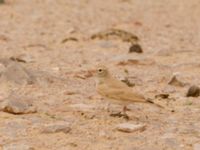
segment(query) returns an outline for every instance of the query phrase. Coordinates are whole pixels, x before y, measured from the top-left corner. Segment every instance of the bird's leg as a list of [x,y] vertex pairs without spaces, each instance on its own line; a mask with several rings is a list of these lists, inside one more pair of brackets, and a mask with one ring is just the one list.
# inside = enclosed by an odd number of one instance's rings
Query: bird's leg
[[123,114],[126,114],[127,108],[127,106],[124,106],[123,109]]
[[125,106],[124,106],[122,111],[117,113],[111,113],[110,116],[115,117],[123,117],[128,120],[129,118],[129,117],[126,112],[127,111],[127,107]]
[[129,119],[129,117],[127,113],[126,113],[128,109],[127,110],[127,106],[124,106],[123,109],[122,113],[123,111],[123,114],[122,114],[125,119]]

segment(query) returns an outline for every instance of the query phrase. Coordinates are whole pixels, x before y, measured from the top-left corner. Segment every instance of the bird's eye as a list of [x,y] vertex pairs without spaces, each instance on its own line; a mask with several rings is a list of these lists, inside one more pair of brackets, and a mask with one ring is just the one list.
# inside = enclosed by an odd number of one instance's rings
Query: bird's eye
[[102,72],[102,69],[98,69],[99,72]]

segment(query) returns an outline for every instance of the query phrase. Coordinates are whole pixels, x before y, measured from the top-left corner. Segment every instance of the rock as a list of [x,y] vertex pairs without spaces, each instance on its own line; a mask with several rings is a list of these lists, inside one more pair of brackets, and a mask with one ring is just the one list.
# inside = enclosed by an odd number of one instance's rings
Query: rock
[[131,132],[140,131],[144,131],[146,127],[146,125],[144,124],[137,124],[125,123],[121,123],[123,124],[118,124],[117,126],[117,130],[124,132],[131,133]]
[[179,86],[182,87],[186,85],[182,82],[178,80],[176,75],[173,75],[169,82],[168,83],[168,84],[176,86]]
[[196,143],[195,145],[194,143],[193,150],[200,150],[200,143]]
[[165,99],[169,98],[169,94],[165,93],[163,93],[155,95],[155,98],[160,98]]
[[71,130],[70,124],[67,122],[57,122],[55,123],[47,124],[43,127],[42,132],[43,133],[53,133],[60,132],[69,133]]
[[13,144],[14,143],[6,145],[3,146],[3,150],[36,150],[34,148],[24,143],[15,143]]
[[198,97],[200,94],[200,88],[197,86],[194,85],[192,86],[188,89],[188,91],[186,95],[188,97]]
[[35,82],[35,79],[31,72],[30,72],[24,67],[19,64],[20,63],[14,62],[10,62],[12,63],[3,64],[5,67],[1,73],[1,79],[5,79],[7,81],[11,81],[18,84],[31,84]]
[[1,109],[2,111],[14,114],[22,114],[35,113],[37,111],[35,106],[33,105],[33,101],[27,97],[15,95],[13,94],[11,95],[7,98],[4,101],[1,106]]
[[34,62],[34,58],[30,55],[26,54],[20,54],[22,55],[14,56],[10,57],[11,60],[19,62],[27,63]]
[[143,53],[143,51],[140,45],[138,44],[134,44],[132,45],[131,45],[129,49],[129,53],[134,53],[132,52],[139,53]]

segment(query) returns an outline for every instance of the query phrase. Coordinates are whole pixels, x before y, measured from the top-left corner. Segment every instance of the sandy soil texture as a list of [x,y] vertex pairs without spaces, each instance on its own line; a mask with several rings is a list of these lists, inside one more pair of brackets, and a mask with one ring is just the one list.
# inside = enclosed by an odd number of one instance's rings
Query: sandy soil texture
[[[79,0],[5,0],[5,4],[0,4],[0,137],[0,149],[5,150],[124,150],[200,150],[200,97],[185,97],[190,86],[200,84],[200,21],[199,17],[200,11],[200,5],[199,0]],[[145,104],[128,104],[130,120],[121,117],[113,116],[106,109],[108,99],[103,98],[95,91],[95,78],[93,74],[95,66],[100,63],[106,64],[112,74],[120,80],[126,79],[126,83],[136,89],[146,97],[164,106],[167,109],[162,109]],[[131,128],[146,125],[142,130],[135,130],[124,132],[118,129],[122,124]],[[116,112],[121,110],[123,106],[112,102],[109,111]],[[129,52],[131,45],[141,46],[143,53],[134,52],[134,48]],[[170,82],[173,77],[177,78]]]

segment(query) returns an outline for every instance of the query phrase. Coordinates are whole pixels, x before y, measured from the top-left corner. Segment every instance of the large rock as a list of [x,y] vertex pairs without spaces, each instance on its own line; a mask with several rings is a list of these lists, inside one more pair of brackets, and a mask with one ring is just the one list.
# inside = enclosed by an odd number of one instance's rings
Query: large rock
[[6,67],[6,68],[4,72],[2,74],[2,78],[7,79],[5,80],[11,81],[18,84],[28,84],[26,83],[30,84],[34,82],[33,79],[33,77],[30,72],[27,71],[29,70],[27,70],[18,63],[11,63],[7,66]]
[[33,99],[32,101],[30,98],[22,96],[20,96],[12,94],[13,95],[11,95],[2,102],[1,107],[1,109],[2,111],[14,114],[23,114],[34,113],[36,112],[36,108],[33,103]]

